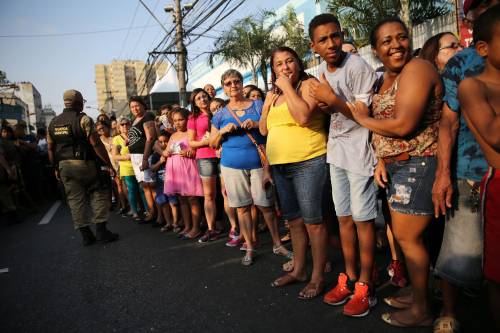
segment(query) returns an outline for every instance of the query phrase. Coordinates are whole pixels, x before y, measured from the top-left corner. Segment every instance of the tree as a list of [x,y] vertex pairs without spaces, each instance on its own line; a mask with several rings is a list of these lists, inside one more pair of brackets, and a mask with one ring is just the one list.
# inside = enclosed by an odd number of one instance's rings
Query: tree
[[449,2],[445,0],[342,0],[328,0],[328,7],[329,11],[338,17],[345,30],[351,30],[352,34],[359,46],[367,45],[369,41],[369,34],[373,26],[382,18],[401,15],[402,19],[411,31],[414,24],[418,24],[435,17],[441,16],[447,13],[451,10],[451,6]]
[[288,6],[285,16],[280,22],[280,24],[283,29],[284,34],[282,37],[282,44],[280,45],[285,45],[295,50],[301,59],[304,59],[310,50],[309,40],[305,33],[304,25],[299,21],[295,12],[292,6]]
[[275,13],[264,11],[255,16],[249,16],[237,22],[219,38],[214,43],[215,48],[211,53],[209,57],[209,62],[212,67],[215,59],[218,55],[233,65],[250,68],[252,72],[252,80],[256,85],[258,81],[257,72],[260,69],[264,82],[264,87],[266,92],[268,91],[267,78],[267,62],[273,49],[280,44],[281,40],[272,33],[277,24],[274,19]]

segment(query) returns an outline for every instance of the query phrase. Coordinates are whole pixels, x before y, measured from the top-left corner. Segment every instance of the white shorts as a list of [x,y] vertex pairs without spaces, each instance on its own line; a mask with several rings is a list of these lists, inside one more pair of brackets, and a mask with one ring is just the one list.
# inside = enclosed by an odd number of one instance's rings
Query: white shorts
[[[155,178],[154,174],[151,169],[147,169],[143,171],[140,170],[143,158],[143,154],[130,154],[131,161],[135,176],[138,182],[154,183],[155,182]],[[149,163],[150,165],[151,159],[151,155],[148,161]]]

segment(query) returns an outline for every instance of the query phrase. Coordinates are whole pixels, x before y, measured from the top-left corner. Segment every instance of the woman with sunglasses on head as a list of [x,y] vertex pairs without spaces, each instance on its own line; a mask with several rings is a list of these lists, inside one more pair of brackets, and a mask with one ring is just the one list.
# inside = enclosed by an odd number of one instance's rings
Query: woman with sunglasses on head
[[119,166],[119,176],[122,182],[122,186],[127,195],[130,206],[130,213],[135,221],[139,221],[137,197],[140,197],[145,208],[147,204],[143,191],[140,187],[137,182],[130,158],[128,146],[128,133],[132,122],[126,117],[122,116],[117,119],[119,135],[113,137],[112,144],[112,154],[113,160],[118,162]]
[[453,33],[449,32],[443,32],[433,36],[426,41],[420,51],[419,57],[432,63],[437,69],[440,74],[443,71],[446,64],[455,54],[463,49],[458,39]]
[[214,148],[222,145],[221,162],[221,174],[224,179],[229,205],[236,208],[240,229],[246,244],[246,252],[241,263],[246,266],[251,265],[254,259],[256,240],[252,234],[254,228],[251,213],[252,205],[258,206],[269,229],[273,240],[273,252],[278,255],[289,255],[289,251],[282,246],[279,236],[276,217],[273,206],[274,202],[270,187],[264,187],[264,171],[256,144],[262,144],[266,141],[260,134],[258,129],[262,106],[262,101],[254,101],[245,98],[243,94],[242,77],[241,73],[231,68],[222,74],[221,81],[225,93],[229,98],[229,103],[212,118],[211,144]]
[[202,180],[204,201],[204,208],[208,229],[204,235],[199,240],[200,243],[216,240],[220,233],[215,229],[216,215],[216,183],[218,171],[218,160],[215,150],[209,146],[210,122],[212,116],[210,112],[210,95],[204,90],[200,88],[195,88],[192,93],[190,100],[192,115],[189,117],[187,125],[188,143],[191,148],[196,149],[196,160],[199,173]]
[[440,77],[435,68],[427,61],[412,57],[412,49],[407,28],[399,18],[389,18],[378,23],[371,32],[370,40],[373,52],[387,69],[375,86],[372,107],[373,117],[366,105],[360,101],[349,105],[355,120],[360,124],[373,132],[373,143],[378,161],[374,178],[381,187],[386,188],[391,217],[392,231],[403,252],[412,288],[412,294],[393,299],[390,305],[403,310],[384,314],[381,319],[392,325],[405,327],[418,326],[429,326],[433,323],[427,296],[429,265],[429,256],[423,240],[423,235],[434,214],[432,199],[432,187],[437,164],[436,159],[439,119],[441,114],[443,87]]
[[312,249],[313,269],[310,281],[299,293],[300,299],[311,299],[319,295],[324,287],[324,270],[326,262],[327,230],[322,218],[322,198],[327,169],[326,158],[326,148],[327,134],[325,128],[325,115],[318,109],[318,102],[309,95],[312,80],[316,80],[305,73],[303,64],[295,51],[287,47],[279,47],[272,52],[270,63],[273,90],[267,95],[259,125],[260,132],[267,137],[266,151],[271,165],[272,174],[280,200],[283,217],[289,223],[294,257],[293,271],[271,282],[273,287],[280,287],[296,282],[307,281],[306,256],[309,241]]

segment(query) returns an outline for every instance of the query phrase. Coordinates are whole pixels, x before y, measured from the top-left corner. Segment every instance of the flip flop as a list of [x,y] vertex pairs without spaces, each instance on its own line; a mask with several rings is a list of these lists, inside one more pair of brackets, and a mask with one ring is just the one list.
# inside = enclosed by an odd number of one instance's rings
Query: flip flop
[[391,315],[394,313],[384,313],[381,317],[383,321],[390,325],[397,327],[426,327],[433,326],[433,322],[432,317],[429,316],[425,317],[419,321],[417,321],[406,323],[396,319]]
[[397,299],[399,298],[392,296],[389,297],[383,298],[383,301],[388,305],[394,308],[399,309],[406,309],[410,307],[412,303],[413,302],[405,302]]
[[189,236],[189,234],[184,234],[182,238],[180,239],[187,240],[192,240],[198,238],[201,234],[201,230],[200,232],[193,236]]
[[445,317],[439,317],[434,323],[434,333],[455,333],[460,331],[460,324],[455,318],[447,316],[443,316]]
[[292,259],[293,257],[293,253],[294,252],[290,251],[282,245],[278,245],[280,246],[273,246],[272,250],[274,254],[279,256],[283,256],[288,259]]
[[271,287],[272,287],[276,288],[285,286],[291,284],[301,282],[305,282],[305,278],[304,280],[298,279],[293,276],[290,274],[286,274],[282,276],[275,280],[271,283]]
[[[316,283],[309,282],[299,293],[298,298],[302,300],[310,300],[320,295],[324,288],[324,282]],[[309,295],[305,295],[310,291],[314,292]]]

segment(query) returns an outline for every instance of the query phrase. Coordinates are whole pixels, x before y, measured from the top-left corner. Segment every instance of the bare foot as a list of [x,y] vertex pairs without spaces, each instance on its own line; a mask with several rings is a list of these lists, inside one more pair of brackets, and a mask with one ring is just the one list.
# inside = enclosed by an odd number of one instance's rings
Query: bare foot
[[[292,259],[288,261],[282,265],[282,270],[285,272],[292,272],[294,268],[294,262],[293,257]],[[330,261],[327,261],[325,264],[324,273],[330,273],[332,270],[332,266]]]
[[273,287],[281,287],[298,282],[303,282],[306,280],[306,276],[298,278],[290,273],[287,274],[282,276],[277,279],[271,283],[272,288]]
[[298,298],[301,299],[307,300],[312,299],[316,297],[323,291],[324,287],[324,281],[321,281],[316,283],[310,282],[299,292],[299,294]]
[[404,327],[413,327],[432,326],[433,323],[432,316],[427,313],[418,314],[418,315],[414,314],[410,309],[405,309],[407,310],[397,311],[398,312],[384,313],[381,318],[387,323],[393,326]]

